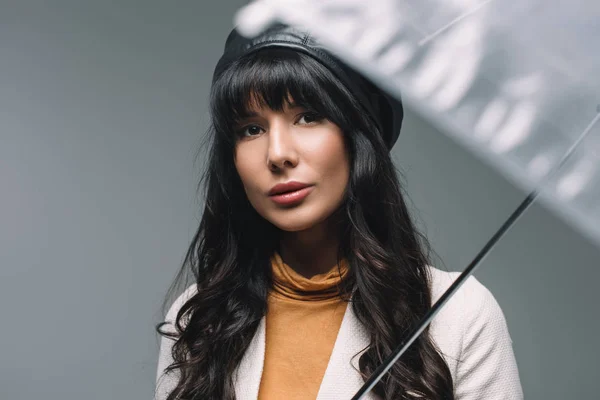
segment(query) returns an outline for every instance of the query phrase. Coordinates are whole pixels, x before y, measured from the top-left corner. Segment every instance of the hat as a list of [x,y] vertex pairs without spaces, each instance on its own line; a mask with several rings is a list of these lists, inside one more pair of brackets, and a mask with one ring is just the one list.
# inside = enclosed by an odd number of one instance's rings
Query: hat
[[253,38],[244,37],[234,28],[227,38],[224,51],[215,68],[212,80],[213,84],[230,65],[241,57],[261,49],[275,47],[292,49],[306,54],[313,57],[331,71],[357,99],[367,113],[377,123],[389,150],[393,147],[400,133],[403,117],[403,109],[401,101],[391,96],[377,87],[365,77],[338,59],[313,37],[308,32],[283,24],[279,23],[272,26],[261,34]]

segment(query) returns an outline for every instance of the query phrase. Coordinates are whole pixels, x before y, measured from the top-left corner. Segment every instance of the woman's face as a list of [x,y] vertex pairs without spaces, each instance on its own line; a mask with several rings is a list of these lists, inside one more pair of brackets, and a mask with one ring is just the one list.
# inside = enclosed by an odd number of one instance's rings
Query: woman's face
[[[325,118],[293,105],[287,105],[282,111],[277,112],[265,107],[254,107],[252,116],[240,122],[237,127],[237,143],[235,149],[235,165],[250,203],[262,217],[284,231],[293,232],[305,230],[323,222],[339,207],[343,199],[349,178],[349,160],[344,141],[343,133],[339,127]],[[269,195],[270,190],[276,185],[293,181],[311,185],[307,188],[299,191],[300,197],[289,199]]]

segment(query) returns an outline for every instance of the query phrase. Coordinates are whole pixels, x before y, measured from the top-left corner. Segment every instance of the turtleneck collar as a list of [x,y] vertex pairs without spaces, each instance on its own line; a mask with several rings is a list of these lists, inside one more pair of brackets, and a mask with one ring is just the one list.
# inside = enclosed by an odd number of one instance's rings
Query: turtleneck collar
[[337,297],[339,293],[338,284],[346,277],[348,270],[346,260],[342,260],[339,266],[335,265],[327,272],[315,275],[310,278],[306,278],[295,271],[288,265],[284,263],[278,252],[275,252],[271,258],[272,273],[273,279],[273,293],[290,299],[308,301],[325,300]]

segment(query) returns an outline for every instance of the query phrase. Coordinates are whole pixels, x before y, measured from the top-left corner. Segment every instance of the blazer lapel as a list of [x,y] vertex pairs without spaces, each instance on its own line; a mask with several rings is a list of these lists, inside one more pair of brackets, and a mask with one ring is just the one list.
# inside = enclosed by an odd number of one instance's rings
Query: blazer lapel
[[[352,309],[351,303],[348,303],[340,328],[325,374],[318,393],[317,400],[328,400],[351,399],[356,392],[360,389],[364,382],[359,372],[358,363],[360,356],[366,349],[370,342],[368,334],[357,318]],[[369,393],[366,398],[372,400],[378,399],[373,394]]]
[[256,400],[258,397],[260,383],[264,365],[265,345],[265,316],[261,320],[257,330],[236,371],[234,383],[235,387],[236,398],[240,400]]
[[[358,371],[358,359],[369,344],[368,334],[352,310],[350,302],[346,309],[334,347],[317,396],[317,400],[331,400],[350,399],[360,388],[364,382]],[[265,317],[263,317],[257,331],[235,373],[234,381],[236,398],[240,400],[257,400],[264,365],[265,345]],[[379,398],[370,393],[365,398],[372,400]]]

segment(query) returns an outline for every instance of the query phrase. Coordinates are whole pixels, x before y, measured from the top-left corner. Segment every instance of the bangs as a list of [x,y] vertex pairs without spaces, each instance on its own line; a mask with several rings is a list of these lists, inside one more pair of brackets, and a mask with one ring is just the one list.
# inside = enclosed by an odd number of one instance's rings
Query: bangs
[[340,126],[340,103],[342,96],[344,89],[328,69],[308,55],[293,50],[278,48],[270,48],[254,52],[232,64],[218,79],[213,86],[211,105],[216,130],[231,136],[235,125],[241,120],[250,116],[251,111],[266,106],[274,111],[281,111],[287,106],[295,105],[316,112]]

